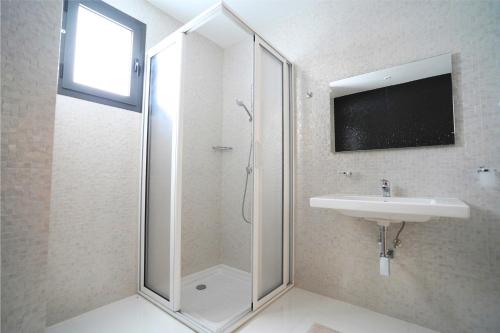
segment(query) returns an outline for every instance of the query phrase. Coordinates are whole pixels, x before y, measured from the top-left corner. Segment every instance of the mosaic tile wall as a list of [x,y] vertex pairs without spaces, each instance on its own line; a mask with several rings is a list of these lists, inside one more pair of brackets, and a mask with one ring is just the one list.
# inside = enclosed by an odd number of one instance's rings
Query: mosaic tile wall
[[1,175],[1,222],[2,270],[1,289],[2,317],[1,328],[2,332],[14,332],[25,333],[44,332],[46,315],[47,263],[53,132],[58,62],[61,1],[1,1],[1,42],[2,46],[1,63],[2,80]]
[[[247,272],[251,272],[251,224],[245,223],[241,212],[246,170],[252,136],[252,123],[248,121],[247,115],[243,109],[236,104],[235,100],[240,98],[251,111],[253,72],[253,41],[249,36],[248,40],[244,40],[224,49],[223,74],[223,87],[222,144],[233,147],[231,152],[222,154],[222,171],[221,188],[223,205],[221,209],[221,230],[222,236],[221,247],[222,263]],[[248,181],[245,209],[247,218],[251,218],[251,211],[253,204],[253,174],[251,174]]]
[[[142,114],[57,94],[55,115],[54,148],[49,253],[49,273],[47,315],[47,324],[50,325],[135,293],[137,289],[137,266],[140,155]],[[176,29],[181,24],[144,0],[106,0],[109,4],[147,24],[146,48],[151,47]]]
[[[444,332],[500,332],[500,189],[481,188],[476,175],[477,166],[484,165],[500,169],[500,118],[499,114],[500,40],[500,2],[494,1],[321,1],[293,17],[263,35],[297,65],[297,132],[296,283],[300,287]],[[445,53],[453,53],[453,78],[457,143],[453,146],[332,153],[330,146],[330,127],[329,82],[335,80],[438,55]],[[471,206],[471,218],[467,220],[447,220],[424,223],[409,223],[401,235],[403,246],[397,250],[390,278],[380,276],[378,270],[377,225],[373,223],[339,216],[330,211],[310,208],[308,201],[311,196],[333,193],[380,194],[380,178],[390,179],[395,195],[459,197]],[[350,179],[337,173],[346,170],[355,174]],[[310,100],[304,95],[310,90],[315,95]],[[397,225],[390,230],[393,238]]]
[[222,78],[223,52],[221,48],[213,42],[197,33],[190,33],[185,38],[185,51],[184,58],[186,66],[183,76],[183,98],[182,187],[182,210],[181,214],[182,224],[181,239],[182,277],[211,267],[220,264],[221,254],[221,195],[220,191],[222,159],[222,153],[213,151],[212,146],[222,145],[221,140],[222,94]]

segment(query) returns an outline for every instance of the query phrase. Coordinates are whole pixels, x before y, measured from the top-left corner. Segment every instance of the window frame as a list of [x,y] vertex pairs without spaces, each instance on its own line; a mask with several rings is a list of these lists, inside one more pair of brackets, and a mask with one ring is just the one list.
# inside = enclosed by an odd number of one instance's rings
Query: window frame
[[[144,69],[146,26],[145,24],[100,0],[64,0],[63,13],[63,19],[61,33],[61,41],[58,88],[58,94],[69,96],[97,103],[116,107],[138,112],[142,112]],[[130,96],[124,96],[74,82],[72,76],[74,65],[74,56],[76,40],[76,30],[78,9],[81,5],[129,29],[133,32],[133,42],[131,64]]]

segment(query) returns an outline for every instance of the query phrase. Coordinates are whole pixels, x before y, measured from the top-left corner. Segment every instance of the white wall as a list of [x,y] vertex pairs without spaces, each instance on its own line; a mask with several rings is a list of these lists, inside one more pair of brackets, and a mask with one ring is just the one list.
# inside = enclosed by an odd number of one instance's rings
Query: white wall
[[[478,184],[475,171],[480,164],[498,168],[500,164],[500,121],[498,105],[499,88],[500,5],[499,1],[319,1],[267,32],[263,36],[297,64],[297,133],[296,283],[300,287],[444,332],[498,332],[500,328],[500,204],[500,189],[483,189]],[[330,153],[330,111],[328,82],[437,55],[453,52],[453,77],[457,144],[452,146]],[[332,193],[380,194],[380,178],[392,180],[394,194],[406,196],[448,196],[461,198],[471,205],[471,218],[465,221],[449,219],[439,222],[408,224],[401,236],[404,245],[397,250],[389,279],[379,276],[378,268],[377,226],[373,223],[342,217],[325,210],[311,209],[307,201],[311,196]],[[351,179],[337,174],[342,169],[356,173]],[[306,91],[313,91],[313,99],[305,98]]]
[[[253,50],[250,36],[248,40],[223,49],[197,33],[186,36],[186,57],[184,121],[183,166],[182,241],[182,276],[188,275],[221,263],[250,272],[251,246],[251,226],[243,222],[241,215],[241,204],[246,166],[251,136],[251,125],[244,110],[235,103],[236,98],[242,99],[251,109],[251,95]],[[252,181],[250,176],[247,204],[249,218],[252,204]],[[232,146],[232,151],[213,151],[212,146]]]
[[[52,324],[135,293],[137,286],[138,213],[141,131],[142,114],[69,97],[57,94],[55,121],[54,147],[49,254],[48,316],[47,323]],[[147,24],[146,49],[158,42],[180,26],[178,22],[143,0],[106,0],[110,4]]]
[[220,152],[213,152],[212,146],[221,145],[222,115],[222,74],[223,52],[221,48],[206,38],[196,33],[186,35],[185,42],[185,61],[183,107],[183,126],[182,211],[182,272],[183,276],[211,267],[220,263],[221,255],[221,181],[222,157]]
[[1,255],[1,331],[6,332],[44,332],[46,313],[47,258],[51,172],[55,98],[56,93],[60,26],[62,3],[58,1],[1,1],[1,118],[1,178]]
[[[248,39],[224,49],[223,80],[223,108],[222,131],[222,144],[233,147],[233,151],[222,153],[222,172],[221,187],[222,197],[221,216],[221,227],[222,239],[221,246],[222,262],[227,265],[250,272],[251,268],[251,224],[245,223],[241,215],[241,208],[248,157],[252,135],[252,123],[248,121],[248,117],[244,109],[236,104],[235,99],[241,99],[250,110],[252,110],[252,103],[251,88],[253,80],[253,41],[249,35]],[[251,212],[253,204],[253,173],[249,178],[246,203],[246,217],[251,219]]]

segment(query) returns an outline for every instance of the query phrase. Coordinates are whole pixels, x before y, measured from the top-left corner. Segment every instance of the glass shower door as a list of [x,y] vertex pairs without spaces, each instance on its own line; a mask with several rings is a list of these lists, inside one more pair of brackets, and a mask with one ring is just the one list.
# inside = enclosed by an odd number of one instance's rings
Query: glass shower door
[[253,304],[254,310],[285,289],[289,282],[289,224],[290,181],[289,177],[290,169],[290,140],[289,129],[290,125],[289,90],[289,65],[283,57],[266,43],[256,36],[255,43],[255,179],[254,187],[255,195],[254,207],[253,254]]
[[176,34],[160,43],[148,52],[146,68],[146,93],[143,130],[144,130],[142,177],[141,214],[141,266],[139,291],[145,296],[159,305],[174,311],[178,309],[180,284],[179,265],[180,252],[178,219],[180,215],[179,180],[181,176],[180,138],[181,118],[180,107],[181,85],[182,34]]
[[257,309],[288,289],[293,281],[291,247],[293,164],[290,94],[292,90],[291,64],[221,3],[201,14],[147,53],[145,90],[141,210],[141,240],[139,293],[197,331],[225,332],[234,330]]

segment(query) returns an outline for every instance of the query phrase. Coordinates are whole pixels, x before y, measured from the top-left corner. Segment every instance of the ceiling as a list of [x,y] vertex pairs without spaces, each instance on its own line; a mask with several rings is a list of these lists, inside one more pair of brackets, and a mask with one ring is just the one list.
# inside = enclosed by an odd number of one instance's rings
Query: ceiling
[[[291,15],[302,12],[313,6],[315,2],[323,0],[225,0],[224,3],[234,10],[247,24],[258,32],[261,33],[271,26],[278,23]],[[147,0],[155,6],[181,22],[185,23],[219,1],[215,0]],[[217,19],[208,26],[202,28],[199,32],[219,45],[224,48],[231,45],[245,37],[243,30],[238,31],[230,20]]]

